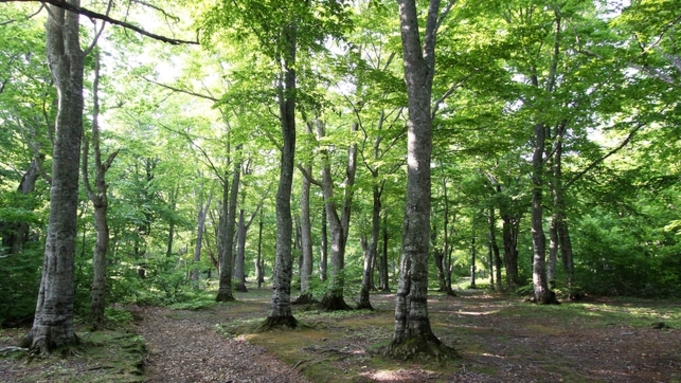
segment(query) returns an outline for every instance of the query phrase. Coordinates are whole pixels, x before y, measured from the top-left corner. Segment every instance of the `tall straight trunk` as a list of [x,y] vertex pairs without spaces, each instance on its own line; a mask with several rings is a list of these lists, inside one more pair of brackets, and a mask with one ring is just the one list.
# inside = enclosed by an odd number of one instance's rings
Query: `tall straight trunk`
[[[452,271],[451,264],[451,260],[452,248],[450,244],[450,230],[453,230],[454,226],[450,226],[450,209],[448,195],[447,181],[443,179],[444,214],[443,231],[443,235],[442,258],[440,259],[441,267],[443,274],[443,291],[452,296],[456,296],[456,294],[452,288],[451,275]],[[451,219],[452,223],[455,219]]]
[[[328,223],[326,212],[326,208],[322,209],[322,214],[320,244],[320,261],[319,265],[320,279],[323,283],[327,281],[328,262]],[[326,205],[325,201],[323,205]]]
[[92,139],[95,173],[95,188],[93,189],[90,183],[88,164],[89,148],[89,143],[86,138],[83,145],[82,164],[83,182],[89,199],[94,205],[94,220],[97,236],[93,257],[93,279],[91,291],[91,306],[89,318],[96,329],[104,322],[104,312],[106,305],[106,279],[107,253],[110,236],[107,218],[108,202],[108,185],[105,178],[107,172],[118,153],[118,149],[111,153],[106,160],[102,162],[102,155],[100,146],[99,123],[99,100],[100,60],[99,54],[95,53],[95,74],[93,84],[93,106]]
[[492,206],[490,209],[488,220],[489,236],[489,241],[491,248],[492,253],[490,257],[493,257],[495,268],[496,289],[501,291],[502,287],[501,274],[502,262],[499,249],[496,238],[496,223],[495,208]]
[[444,247],[444,242],[442,246],[438,246],[437,239],[437,235],[438,231],[435,225],[431,230],[431,242],[433,250],[433,258],[437,273],[438,285],[438,291],[442,292],[446,291],[445,273],[444,266],[444,257],[445,252]]
[[239,216],[237,232],[237,247],[235,267],[236,290],[240,292],[247,292],[245,272],[245,248],[246,236],[248,228],[245,219],[245,213],[244,209],[239,209]]
[[556,277],[557,256],[559,249],[559,244],[557,222],[555,210],[552,218],[549,229],[549,255],[547,265],[547,282],[550,289],[554,289],[556,286],[555,275]]
[[471,240],[471,256],[470,277],[470,287],[472,288],[476,288],[476,240],[474,236],[473,236]]
[[532,177],[533,181],[532,198],[531,221],[533,248],[533,274],[534,296],[537,303],[544,304],[552,303],[556,300],[555,295],[548,287],[545,262],[546,252],[546,240],[543,228],[543,186],[544,164],[543,158],[545,146],[546,128],[543,124],[539,123],[534,126],[534,134],[535,146],[532,161]]
[[280,179],[276,197],[277,231],[273,285],[272,308],[268,317],[263,325],[265,328],[281,326],[296,327],[297,322],[292,313],[291,306],[291,285],[293,264],[291,243],[293,231],[293,224],[291,214],[291,195],[295,157],[296,128],[295,123],[296,81],[296,73],[297,27],[294,21],[283,28],[282,34],[284,39],[284,51],[281,58],[283,63],[283,82],[280,86],[278,94],[282,137]]
[[[310,192],[311,182],[305,177],[303,177],[300,201],[301,207],[301,215],[300,219],[301,233],[302,264],[300,273],[301,275],[301,296],[309,296],[310,284],[310,280],[313,269],[313,251],[311,230],[310,211]],[[312,171],[312,167],[308,165],[305,170],[309,175]]]
[[379,261],[380,266],[379,269],[379,288],[381,291],[388,292],[390,291],[389,282],[388,257],[388,246],[389,236],[387,224],[387,218],[384,216],[382,228],[382,246],[381,257]]
[[208,199],[204,207],[203,201],[199,200],[199,210],[197,214],[197,222],[196,243],[194,251],[194,255],[193,259],[194,267],[192,271],[192,276],[191,278],[195,286],[199,287],[198,286],[200,268],[201,250],[202,250],[203,234],[205,230],[205,222],[208,210],[209,210],[212,199],[212,193],[208,195]]
[[564,196],[565,192],[562,181],[562,162],[563,142],[562,138],[565,130],[565,124],[559,124],[558,137],[554,154],[553,169],[552,167],[553,177],[552,188],[554,213],[552,221],[552,228],[555,228],[555,233],[557,245],[560,249],[563,266],[567,276],[566,286],[571,289],[574,276],[574,268],[572,247],[565,210],[565,200]]
[[[56,122],[56,134],[53,150],[52,179],[50,197],[50,211],[42,274],[33,326],[23,343],[42,353],[48,353],[56,348],[74,343],[78,340],[73,329],[74,266],[77,226],[78,185],[80,158],[80,148],[83,131],[83,79],[84,55],[79,43],[79,16],[50,5],[45,5],[51,13],[46,22],[46,41],[48,62],[58,93],[58,110]],[[78,1],[71,0],[70,4],[79,5]]]
[[373,280],[374,266],[378,258],[378,245],[380,234],[381,197],[383,189],[384,181],[381,186],[377,185],[373,185],[372,226],[371,238],[368,242],[364,251],[364,265],[361,289],[360,290],[360,300],[358,304],[358,309],[373,309],[370,302],[370,296],[369,292],[373,287]]
[[258,226],[258,235],[257,256],[255,265],[256,269],[256,278],[259,290],[261,288],[264,281],[264,261],[262,258],[262,234],[263,230],[262,211],[261,214]]
[[431,161],[432,139],[431,92],[435,66],[435,44],[439,13],[439,0],[430,0],[425,30],[424,45],[421,46],[416,5],[414,0],[398,0],[403,55],[409,114],[408,123],[407,164],[408,162],[406,196],[400,276],[396,297],[395,324],[392,340],[387,350],[390,355],[406,358],[412,357],[418,354],[429,354],[438,357],[450,352],[434,334],[430,325],[427,303],[429,245],[430,235],[431,179]]
[[[236,209],[241,170],[241,160],[235,160],[232,174],[231,186],[227,189],[227,177],[224,181],[225,184],[223,194],[223,212],[224,220],[223,225],[224,229],[219,241],[223,244],[220,254],[220,263],[219,284],[216,301],[230,301],[234,300],[232,288],[232,268],[234,252]],[[241,147],[237,147],[238,152]]]

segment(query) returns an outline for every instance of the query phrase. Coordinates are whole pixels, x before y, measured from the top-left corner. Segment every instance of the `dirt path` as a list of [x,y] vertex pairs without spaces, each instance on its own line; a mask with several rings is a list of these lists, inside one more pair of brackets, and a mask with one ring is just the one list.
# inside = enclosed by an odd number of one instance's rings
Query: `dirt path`
[[215,325],[228,319],[226,309],[184,312],[152,307],[142,309],[143,321],[137,322],[135,330],[145,338],[149,353],[147,361],[147,382],[179,383],[184,382],[227,382],[238,383],[242,382],[309,383],[311,382],[262,348],[243,341],[227,339],[216,332]]

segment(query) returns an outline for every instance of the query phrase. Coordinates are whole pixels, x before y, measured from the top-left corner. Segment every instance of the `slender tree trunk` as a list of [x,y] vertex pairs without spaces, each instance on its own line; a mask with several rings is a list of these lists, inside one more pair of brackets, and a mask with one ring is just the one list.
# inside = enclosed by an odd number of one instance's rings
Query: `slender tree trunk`
[[200,199],[199,204],[199,210],[197,216],[197,222],[196,243],[194,251],[194,255],[193,259],[194,267],[192,271],[192,280],[195,286],[198,287],[200,269],[201,249],[202,251],[203,234],[205,230],[205,224],[206,216],[211,204],[212,198],[212,192],[208,197],[205,207]]
[[[310,292],[310,279],[312,275],[313,267],[313,252],[310,216],[310,190],[311,184],[307,177],[302,177],[302,187],[300,200],[301,206],[301,215],[300,219],[301,233],[302,264],[300,273],[301,275],[301,294],[295,303],[308,303],[312,301],[312,296]],[[305,169],[308,175],[312,173],[312,167],[308,165]]]
[[533,172],[532,209],[531,220],[533,247],[534,252],[533,259],[533,274],[534,296],[537,303],[544,304],[554,303],[556,300],[555,294],[549,289],[547,281],[545,260],[546,252],[546,240],[543,228],[543,183],[544,163],[543,159],[545,144],[545,133],[546,129],[544,125],[540,123],[535,125],[535,147],[532,161],[533,167]]
[[258,243],[257,247],[256,270],[256,277],[259,290],[264,282],[264,261],[262,258],[262,234],[263,230],[262,211],[261,214],[258,226]]
[[[23,343],[45,355],[56,348],[75,343],[77,339],[73,329],[74,265],[77,225],[78,185],[80,158],[80,148],[83,131],[83,80],[84,54],[80,48],[79,35],[79,15],[46,4],[51,13],[46,22],[46,40],[48,61],[53,78],[58,91],[58,111],[56,123],[56,134],[53,151],[52,182],[50,196],[50,211],[42,274],[33,326]],[[78,1],[69,1],[73,4],[78,5]]]
[[476,283],[476,240],[474,236],[473,236],[471,240],[471,255],[470,278],[470,287],[474,289],[477,288]]
[[[224,221],[223,225],[224,229],[220,239],[222,245],[220,255],[220,269],[219,284],[216,301],[230,301],[234,300],[232,289],[232,268],[234,253],[234,249],[236,210],[237,201],[241,170],[241,160],[235,160],[232,179],[232,183],[230,188],[226,187],[227,178],[225,178],[225,185],[223,193],[223,211]],[[240,150],[240,145],[236,150]],[[229,188],[229,193],[226,192]]]
[[444,263],[444,246],[438,246],[437,241],[437,227],[433,226],[431,230],[431,242],[433,250],[433,257],[435,265],[437,271],[438,285],[438,291],[445,292],[446,290],[445,278]]
[[[319,262],[320,279],[323,283],[327,281],[328,262],[328,222],[325,207],[322,211],[322,222],[320,244],[320,264]],[[323,205],[326,205],[325,201]]]
[[[16,256],[20,254],[24,245],[28,241],[29,225],[27,222],[0,222],[0,236],[2,236],[2,243],[0,247],[0,254],[5,249],[9,249],[9,255]],[[35,185],[40,175],[39,159],[33,158],[27,171],[23,176],[19,185],[17,191],[23,195],[31,194],[35,189]]]
[[110,236],[107,218],[108,202],[108,185],[105,178],[106,174],[118,153],[118,149],[110,154],[103,163],[100,145],[99,124],[99,100],[100,60],[99,54],[95,53],[95,77],[93,83],[93,107],[92,140],[95,164],[95,186],[94,191],[90,183],[88,164],[89,148],[89,143],[86,138],[83,142],[82,167],[83,181],[89,199],[94,205],[94,220],[97,236],[93,257],[93,279],[91,293],[91,306],[89,318],[96,330],[104,321],[104,312],[106,305],[106,281],[107,253]]
[[276,199],[277,225],[276,256],[273,283],[272,310],[262,327],[267,328],[283,326],[288,327],[297,327],[297,322],[292,313],[291,306],[291,285],[293,264],[291,243],[293,231],[293,224],[291,214],[291,193],[293,177],[296,135],[295,118],[296,88],[296,72],[297,28],[294,22],[284,27],[283,34],[285,41],[285,50],[282,55],[283,67],[283,83],[280,88],[279,97],[280,117],[282,132],[282,148],[280,178]]
[[[496,280],[496,290],[502,290],[501,272],[502,262],[499,249],[496,238],[496,223],[495,208],[490,206],[490,211],[488,219],[489,231],[489,241],[491,248],[492,254],[489,256],[493,257],[493,262],[495,266]],[[492,260],[489,261],[492,263]]]
[[503,259],[506,272],[506,277],[507,287],[512,290],[519,285],[518,266],[518,252],[517,247],[519,218],[508,214],[502,213],[502,234],[504,253]]
[[384,215],[382,229],[382,248],[380,260],[381,267],[379,267],[379,290],[386,292],[390,292],[389,281],[388,253],[388,246],[389,236],[387,224],[387,219]]
[[406,204],[403,228],[403,241],[400,268],[400,278],[396,297],[395,324],[392,340],[387,350],[390,355],[403,358],[413,357],[417,354],[424,354],[437,357],[454,355],[454,351],[444,346],[431,330],[427,304],[429,243],[430,237],[431,173],[430,167],[432,144],[431,90],[435,66],[435,43],[439,13],[439,0],[430,0],[425,30],[424,46],[421,48],[417,11],[415,1],[398,0],[409,116],[408,121],[408,158]]
[[237,234],[237,249],[236,264],[235,277],[237,281],[236,290],[240,292],[247,292],[245,272],[245,246],[248,227],[245,221],[245,214],[244,209],[240,209],[239,216]]
[[[342,203],[340,217],[337,209],[329,155],[326,149],[321,150],[324,163],[322,167],[322,179],[321,183],[325,201],[325,206],[331,237],[331,249],[329,282],[327,290],[321,302],[322,307],[327,310],[346,310],[350,308],[344,300],[343,296],[345,281],[344,269],[345,259],[345,250],[348,234],[354,183],[356,171],[356,159],[357,155],[356,144],[351,144],[348,150],[348,159],[346,170],[345,188]],[[324,123],[317,118],[316,123],[318,140],[326,136]],[[358,126],[355,122],[352,126],[352,133],[357,130]]]

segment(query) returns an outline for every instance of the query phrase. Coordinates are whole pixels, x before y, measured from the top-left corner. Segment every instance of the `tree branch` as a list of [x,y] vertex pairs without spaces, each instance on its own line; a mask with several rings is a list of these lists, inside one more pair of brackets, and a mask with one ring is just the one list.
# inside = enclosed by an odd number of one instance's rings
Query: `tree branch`
[[194,41],[170,38],[152,33],[145,30],[130,23],[115,19],[103,14],[96,12],[87,9],[67,2],[63,0],[44,0],[40,1],[36,0],[0,0],[0,3],[13,2],[36,2],[47,3],[63,9],[77,14],[111,23],[136,32],[142,35],[156,40],[174,45],[189,44],[199,45],[198,39]]

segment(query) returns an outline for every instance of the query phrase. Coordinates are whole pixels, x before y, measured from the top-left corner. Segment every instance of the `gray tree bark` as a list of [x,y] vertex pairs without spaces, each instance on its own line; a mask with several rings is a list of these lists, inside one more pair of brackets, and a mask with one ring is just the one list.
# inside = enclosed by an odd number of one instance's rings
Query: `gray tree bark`
[[[46,23],[46,41],[48,61],[53,78],[58,91],[58,110],[53,155],[52,181],[50,195],[50,212],[42,274],[33,326],[23,343],[44,354],[57,348],[78,342],[73,327],[74,266],[77,214],[81,137],[83,133],[83,81],[84,53],[80,47],[79,34],[79,16],[50,5],[45,5],[50,13]],[[78,0],[70,0],[70,4],[78,5]]]
[[197,224],[196,241],[193,260],[194,266],[191,278],[195,287],[198,287],[201,254],[203,239],[203,234],[205,230],[205,224],[206,216],[212,201],[212,192],[208,197],[205,207],[201,198],[199,201],[199,209],[197,215]]
[[95,328],[99,327],[104,322],[104,312],[106,305],[106,272],[108,247],[110,236],[107,217],[108,205],[108,185],[105,178],[107,172],[117,155],[118,150],[111,153],[106,160],[102,162],[102,155],[100,146],[99,123],[99,99],[100,59],[98,52],[95,56],[95,75],[93,83],[93,105],[92,142],[95,165],[95,177],[94,190],[90,183],[88,166],[89,146],[88,140],[84,139],[82,169],[83,179],[89,200],[94,204],[94,220],[97,236],[93,257],[93,279],[91,293],[91,306],[89,318]]
[[284,45],[284,50],[281,54],[282,68],[282,81],[279,88],[278,96],[282,137],[280,178],[276,197],[277,231],[273,285],[272,307],[269,316],[261,327],[266,328],[283,326],[288,327],[297,327],[297,322],[292,313],[291,306],[291,285],[293,264],[291,243],[293,231],[293,223],[291,213],[291,195],[295,157],[296,126],[295,121],[296,89],[296,79],[297,25],[292,22],[283,27],[282,33]]
[[[216,301],[230,301],[234,300],[232,284],[232,268],[234,253],[234,249],[236,209],[241,170],[241,160],[235,160],[234,163],[231,185],[228,189],[226,185],[227,178],[224,179],[225,185],[223,195],[223,209],[224,221],[223,225],[224,229],[221,233],[220,238],[220,243],[222,243],[220,255],[220,263],[219,284]],[[241,148],[238,145],[237,151]],[[227,189],[230,190],[227,196]]]
[[430,232],[431,182],[432,119],[431,114],[431,98],[432,84],[435,68],[435,46],[440,4],[439,0],[430,0],[425,29],[424,44],[421,48],[416,2],[412,0],[398,0],[409,116],[408,123],[408,165],[405,215],[403,226],[403,240],[398,289],[396,296],[395,325],[392,340],[387,350],[388,354],[402,358],[407,358],[420,354],[432,355],[437,358],[449,354],[453,354],[453,350],[444,347],[432,331],[429,320],[427,302],[428,276],[428,263]]

